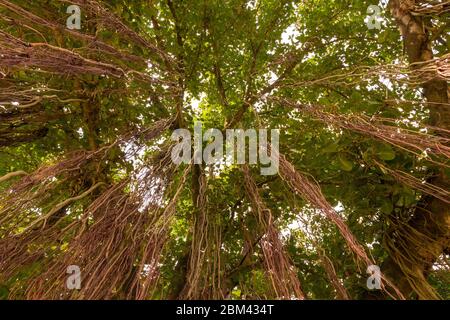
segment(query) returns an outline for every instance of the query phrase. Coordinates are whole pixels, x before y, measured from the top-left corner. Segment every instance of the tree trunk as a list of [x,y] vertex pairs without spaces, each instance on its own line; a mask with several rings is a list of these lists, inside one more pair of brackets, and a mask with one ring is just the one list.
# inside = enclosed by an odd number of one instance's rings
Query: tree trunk
[[[400,235],[400,239],[403,243],[402,247],[397,247],[402,255],[391,254],[384,262],[381,269],[399,288],[406,297],[416,296],[420,299],[434,299],[438,297],[426,279],[427,274],[436,260],[450,245],[450,207],[444,202],[436,198],[427,196],[421,200],[410,220],[406,222],[409,235]],[[433,59],[432,45],[422,17],[411,15],[411,1],[391,0],[389,4],[390,12],[395,19],[403,38],[405,51],[411,64],[427,61]],[[450,130],[450,110],[448,94],[448,85],[446,81],[438,79],[435,73],[431,79],[422,85],[424,96],[427,100],[430,113],[430,125]],[[450,184],[449,179],[444,169],[440,169],[430,182],[448,191]],[[413,69],[418,67],[415,65],[411,65]]]

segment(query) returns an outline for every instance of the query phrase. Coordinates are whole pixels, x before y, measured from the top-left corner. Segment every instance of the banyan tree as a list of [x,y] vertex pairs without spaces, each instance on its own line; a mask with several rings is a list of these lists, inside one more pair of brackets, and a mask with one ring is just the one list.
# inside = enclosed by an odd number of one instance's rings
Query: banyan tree
[[[0,0],[0,299],[448,299],[450,240],[450,89],[450,1],[397,0],[381,1],[331,0]],[[262,163],[235,163],[225,156],[214,163],[172,161],[177,142],[171,134],[180,129],[192,132],[199,121],[205,130],[215,128],[224,133],[232,129],[279,130],[279,148],[267,143],[266,150],[279,158],[277,174],[261,175]],[[78,270],[81,282],[76,288],[67,285],[71,270]],[[368,285],[378,275],[378,287]]]

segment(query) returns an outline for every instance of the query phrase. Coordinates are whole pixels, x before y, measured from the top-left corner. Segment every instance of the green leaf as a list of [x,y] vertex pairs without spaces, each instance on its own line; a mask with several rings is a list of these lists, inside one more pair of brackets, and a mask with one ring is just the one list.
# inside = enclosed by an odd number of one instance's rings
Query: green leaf
[[386,161],[390,161],[394,159],[395,159],[396,155],[395,152],[391,146],[387,145],[383,145],[382,147],[377,148],[377,152],[376,153],[379,158]]
[[346,155],[340,154],[339,155],[339,160],[341,167],[342,170],[347,171],[347,172],[352,171],[353,167],[353,163],[344,156]]
[[381,212],[385,214],[389,214],[394,210],[393,205],[391,201],[385,201],[380,208]]
[[334,153],[338,151],[338,144],[336,143],[332,143],[328,145],[323,148],[322,151],[324,153]]

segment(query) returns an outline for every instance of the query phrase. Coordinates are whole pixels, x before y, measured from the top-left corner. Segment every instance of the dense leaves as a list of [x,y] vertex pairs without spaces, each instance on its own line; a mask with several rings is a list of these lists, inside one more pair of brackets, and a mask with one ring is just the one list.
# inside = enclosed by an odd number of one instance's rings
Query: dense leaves
[[[0,298],[210,299],[306,298],[311,299],[448,298],[449,210],[448,158],[450,154],[448,82],[450,78],[448,17],[450,5],[445,1],[409,1],[400,13],[413,16],[426,29],[426,44],[436,59],[413,60],[405,43],[413,32],[399,33],[398,13],[388,12],[400,1],[380,2],[314,0],[140,1],[56,1],[0,0],[0,177],[20,170],[24,173],[0,181]],[[193,129],[194,121],[202,121],[204,128],[264,128],[280,130],[280,152],[287,168],[277,176],[260,176],[259,167],[224,164],[175,166],[168,158],[173,146],[170,135],[175,128]],[[385,277],[382,290],[370,291],[366,285],[368,264],[379,265]],[[72,291],[65,287],[67,265],[80,265],[83,288]],[[70,30],[65,27],[68,4],[81,6],[82,30]],[[381,29],[369,29],[365,21],[370,3],[382,6]],[[432,228],[428,222],[425,211],[440,217]]]

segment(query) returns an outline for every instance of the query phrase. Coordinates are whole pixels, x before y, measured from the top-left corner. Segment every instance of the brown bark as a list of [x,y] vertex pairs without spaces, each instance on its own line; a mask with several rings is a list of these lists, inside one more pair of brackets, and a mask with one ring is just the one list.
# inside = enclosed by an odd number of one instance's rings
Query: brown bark
[[[450,207],[444,202],[436,198],[427,196],[422,199],[406,226],[411,234],[399,236],[398,243],[403,242],[402,246],[396,248],[400,250],[401,255],[392,254],[386,259],[381,268],[385,275],[393,280],[406,297],[416,296],[420,299],[433,299],[438,297],[426,280],[427,275],[433,264],[450,245]],[[412,68],[418,68],[416,63],[433,60],[432,44],[422,17],[412,15],[410,11],[414,1],[390,0],[389,9],[399,28],[404,42],[404,49]],[[424,96],[429,103],[430,119],[430,124],[446,129],[450,129],[450,110],[448,92],[448,85],[445,81],[438,79],[436,75],[432,75],[431,79],[422,85]],[[444,170],[440,168],[431,182],[437,186],[449,190],[450,182]],[[417,231],[412,234],[411,230]]]

